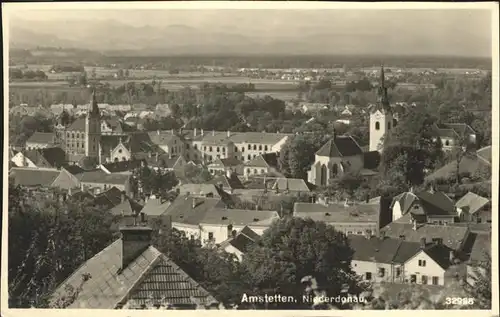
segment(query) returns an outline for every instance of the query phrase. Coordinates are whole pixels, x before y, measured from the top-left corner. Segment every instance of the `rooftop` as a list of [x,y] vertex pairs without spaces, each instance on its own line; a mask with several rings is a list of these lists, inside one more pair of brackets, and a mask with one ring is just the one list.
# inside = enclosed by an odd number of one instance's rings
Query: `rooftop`
[[118,174],[108,174],[100,169],[96,170],[86,171],[77,175],[81,183],[98,183],[103,184],[122,185],[126,183],[129,179],[130,175]]
[[279,218],[277,211],[257,210],[247,210],[233,209],[219,208],[215,207],[207,211],[200,221],[203,224],[226,225],[232,224],[233,225],[245,225],[267,226],[271,224],[274,220]]
[[460,200],[457,201],[456,206],[458,208],[464,209],[471,214],[475,213],[484,207],[488,204],[489,204],[490,200],[487,198],[482,197],[474,193],[470,192],[467,193],[467,194],[463,196]]
[[53,144],[56,136],[55,133],[49,132],[51,133],[39,132],[34,132],[34,134],[30,136],[26,142],[27,143],[47,144]]
[[59,175],[60,171],[55,169],[41,168],[14,167],[13,167],[9,172],[9,176],[13,178],[15,185],[30,186],[51,186],[52,184]]
[[363,222],[379,222],[379,206],[370,204],[359,204],[345,207],[343,204],[330,204],[327,206],[321,204],[296,202],[294,206],[293,216],[303,218],[310,218],[315,221],[323,221],[329,223]]
[[196,225],[200,224],[209,210],[218,207],[223,207],[224,203],[220,199],[212,198],[203,198],[188,196],[178,196],[168,207],[162,215],[171,217],[171,222],[182,223],[192,225]]
[[165,255],[152,246],[150,246],[133,260],[130,264],[121,271],[123,243],[122,239],[118,239],[103,250],[87,261],[56,289],[52,296],[52,302],[56,301],[58,297],[64,294],[65,285],[70,285],[76,288],[80,285],[84,276],[88,279],[83,285],[75,300],[68,308],[114,309],[118,308],[127,302],[140,306],[151,300],[158,304],[162,299],[171,304],[192,305],[191,296],[207,303],[216,301],[212,296]]
[[330,157],[338,157],[351,156],[362,155],[363,152],[357,142],[350,136],[336,136],[333,138],[326,142],[315,154],[319,156]]
[[278,178],[274,184],[272,185],[272,189],[276,189],[277,188],[281,190],[287,190],[297,192],[311,192],[311,190],[313,186],[312,184],[308,183],[302,179],[288,178]]

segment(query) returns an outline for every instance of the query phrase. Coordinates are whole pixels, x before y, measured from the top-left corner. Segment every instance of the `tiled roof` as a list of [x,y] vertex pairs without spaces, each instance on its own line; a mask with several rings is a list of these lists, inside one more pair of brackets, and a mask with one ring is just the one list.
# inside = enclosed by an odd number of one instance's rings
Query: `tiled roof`
[[85,131],[85,119],[83,118],[78,118],[66,129],[69,131]]
[[103,184],[122,185],[126,183],[129,179],[130,175],[118,174],[109,174],[99,169],[100,170],[86,171],[77,175],[82,183],[96,183]]
[[490,163],[491,165],[492,159],[492,148],[491,146],[487,146],[480,149],[476,152],[477,156]]
[[59,176],[60,172],[59,170],[52,169],[19,167],[15,167],[10,169],[9,174],[10,177],[13,177],[15,185],[30,186],[51,186],[55,179]]
[[[446,194],[436,191],[432,193],[428,191],[421,191],[416,193],[410,192],[405,192],[395,197],[391,204],[391,209],[397,201],[399,202],[402,214],[405,215],[409,212],[413,213],[417,213],[417,211],[412,208],[416,201],[420,202],[423,210],[422,214],[429,215],[454,215],[456,214],[453,202]],[[419,208],[419,212],[422,212]]]
[[174,131],[153,131],[148,133],[149,136],[152,142],[158,145],[168,145],[173,139],[177,137]]
[[[374,237],[368,239],[365,237],[360,235],[358,236],[354,235],[348,237],[351,248],[354,249],[353,260],[383,263],[392,263],[397,252],[403,241],[399,239],[388,238],[382,239]],[[405,262],[397,262],[401,264]]]
[[57,147],[53,147],[51,148],[47,148],[30,150],[25,152],[26,157],[30,159],[37,167],[62,167],[66,160],[66,154],[61,148]]
[[252,167],[265,167],[263,168],[277,167],[278,163],[278,157],[276,153],[266,153],[257,156],[250,161],[245,164],[245,166]]
[[471,214],[473,214],[485,206],[489,203],[489,199],[487,198],[482,197],[474,193],[470,192],[467,193],[467,194],[462,197],[458,202],[457,200],[456,207],[459,208],[463,208],[461,209],[467,208],[467,211]]
[[122,172],[131,171],[141,166],[142,160],[133,160],[129,161],[122,161],[110,163],[106,163],[102,165],[104,168],[111,173],[118,173]]
[[336,136],[335,138],[331,139],[324,144],[315,154],[319,156],[332,157],[338,157],[349,156],[362,155],[363,153],[361,149],[357,143],[352,137],[348,136]]
[[278,178],[274,184],[273,183],[272,189],[276,189],[277,186],[279,190],[287,190],[297,192],[310,192],[312,187],[307,182],[302,179],[286,178]]
[[468,125],[464,123],[446,123],[441,125],[442,126],[449,129],[453,129],[457,134],[462,136],[468,134],[475,134],[476,132]]
[[427,224],[418,226],[415,231],[412,224],[392,222],[380,230],[384,233],[386,237],[399,238],[403,236],[406,241],[415,242],[420,242],[421,238],[431,239],[436,238],[444,239],[442,243],[455,250],[459,249],[469,233],[469,229],[465,227],[434,225]]
[[[486,161],[475,156],[471,155],[472,156],[464,156],[460,162],[459,167],[460,173],[467,174],[473,174],[477,171],[482,168],[491,168],[491,164]],[[442,167],[435,171],[431,174],[426,177],[426,180],[447,179],[455,177],[457,160],[455,160]]]
[[223,207],[224,203],[220,199],[212,198],[203,198],[188,196],[178,196],[170,205],[162,215],[169,216],[172,222],[182,223],[187,224],[194,225],[198,225],[204,218],[206,213],[210,210],[216,207]]
[[27,143],[49,144],[53,144],[56,137],[55,133],[35,132],[34,133],[31,137],[30,136],[26,142]]
[[274,220],[279,218],[279,214],[275,211],[259,210],[244,210],[236,209],[216,208],[212,208],[207,211],[199,223],[208,224],[214,224],[219,225],[228,224],[237,225],[264,225],[270,225]]
[[188,193],[191,195],[200,196],[206,196],[206,195],[211,193],[215,197],[219,196],[221,195],[221,191],[216,185],[212,184],[198,184],[191,183],[187,184],[183,184],[179,187],[180,195],[184,195]]
[[214,177],[210,182],[212,184],[219,185],[223,185],[222,189],[224,190],[225,188],[234,189],[243,189],[244,187],[242,183],[236,174],[232,174],[230,178],[229,179],[226,175],[222,175]]
[[227,131],[223,132],[219,131],[205,131],[202,139],[203,143],[212,144],[218,144],[230,142],[236,143],[259,144],[264,144],[273,145],[277,143],[290,134],[275,133],[255,132],[231,132],[228,138]]
[[90,277],[87,282],[83,283],[82,288],[75,300],[68,308],[113,309],[118,308],[131,299],[132,305],[144,303],[145,296],[157,303],[163,298],[171,304],[192,304],[189,297],[193,297],[214,302],[214,298],[193,280],[173,262],[155,248],[151,246],[134,259],[125,269],[121,270],[123,241],[119,239],[87,261],[56,289],[52,296],[51,301],[56,301],[58,297],[64,294],[65,285],[70,285],[76,288],[81,284],[82,276],[86,275]]
[[315,221],[323,221],[328,223],[341,222],[378,222],[379,218],[379,205],[361,204],[345,207],[341,204],[331,204],[327,206],[321,204],[309,203],[295,203],[293,215],[296,217],[305,218],[310,218]]
[[486,253],[490,253],[491,256],[491,236],[488,234],[477,234],[475,240],[473,244],[472,251],[470,255],[469,262],[472,264],[476,264],[485,260]]
[[254,241],[257,241],[260,237],[260,235],[258,234],[249,227],[247,226],[245,226],[239,233],[239,234],[243,234],[245,235]]
[[62,167],[70,173],[74,175],[80,174],[80,173],[84,172],[84,168],[83,170],[80,166],[72,164],[66,164],[62,166]]
[[171,205],[169,201],[163,201],[159,198],[154,197],[156,198],[151,198],[147,200],[144,206],[140,211],[146,215],[151,216],[159,216],[163,214],[169,207]]
[[426,254],[434,260],[439,266],[445,270],[454,264],[450,261],[450,252],[453,252],[453,250],[445,245],[441,245],[433,244],[422,251],[426,253]]
[[249,246],[256,242],[247,236],[243,234],[237,234],[236,237],[232,238],[229,242],[230,246],[231,245],[238,250],[243,253],[247,253]]

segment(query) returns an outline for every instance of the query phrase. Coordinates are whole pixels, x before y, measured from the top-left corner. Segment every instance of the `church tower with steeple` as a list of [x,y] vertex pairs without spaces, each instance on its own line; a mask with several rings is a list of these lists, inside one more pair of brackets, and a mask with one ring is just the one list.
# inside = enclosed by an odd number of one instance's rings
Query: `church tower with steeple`
[[90,157],[97,159],[99,158],[99,152],[101,132],[100,125],[100,113],[95,94],[95,90],[93,90],[87,114],[85,120],[85,156]]
[[377,151],[382,152],[383,148],[383,141],[384,137],[397,123],[393,116],[393,112],[391,108],[385,83],[384,67],[381,65],[380,84],[378,91],[378,99],[376,105],[370,109],[370,134],[369,151]]

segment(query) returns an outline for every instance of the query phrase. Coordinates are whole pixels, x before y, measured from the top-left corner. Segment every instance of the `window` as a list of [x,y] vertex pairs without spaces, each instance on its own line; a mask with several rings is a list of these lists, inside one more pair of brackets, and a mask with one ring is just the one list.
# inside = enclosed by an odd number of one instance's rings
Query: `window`
[[372,273],[370,272],[366,272],[365,275],[365,279],[367,280],[371,280],[372,278]]
[[77,149],[78,148],[80,147],[80,143],[78,141],[76,144]]
[[257,169],[254,169],[253,172],[255,174],[257,174]]
[[384,277],[385,275],[385,268],[379,268],[378,271],[378,276],[380,277]]
[[247,169],[247,174],[250,174],[251,172],[251,170],[249,169]]
[[477,223],[481,223],[482,221],[483,220],[479,217],[476,219]]
[[396,119],[393,119],[393,125],[392,123],[393,127],[396,127],[398,123]]
[[400,277],[401,275],[401,268],[397,267],[399,268],[396,268],[395,273],[396,277]]
[[261,169],[261,174],[264,174],[265,172],[265,170],[263,169]]
[[377,121],[375,124],[375,128],[376,130],[380,130],[380,122]]
[[218,146],[216,149],[217,152],[220,152],[220,148]]
[[424,285],[428,284],[428,277],[426,275],[422,275],[421,280],[422,284]]
[[241,149],[241,152],[244,152],[245,148],[243,146]]
[[388,122],[387,127],[389,131],[391,128],[391,122]]
[[225,150],[225,147],[222,147],[222,151],[224,154]]
[[196,151],[197,148],[197,144],[193,144],[195,145],[193,146]]
[[119,153],[121,154],[122,153],[122,149],[119,149],[118,152]]
[[435,276],[433,276],[432,279],[432,284],[435,285],[439,285],[439,277]]
[[423,267],[427,266],[426,265],[426,261],[424,260],[418,260],[418,266]]
[[347,231],[347,234],[352,234],[352,231]]
[[203,150],[206,151],[207,149],[207,147],[205,146],[203,146]]
[[248,150],[251,150],[251,145],[249,143],[248,148]]
[[268,147],[269,146],[265,145],[265,151],[268,151]]
[[238,148],[236,146],[234,149],[235,152],[238,152]]
[[416,274],[415,276],[414,274],[410,276],[410,283],[414,284],[415,282],[416,284],[416,278],[417,280]]
[[254,154],[253,157],[254,158],[257,156]]
[[186,149],[188,149],[189,151],[190,145],[188,144],[186,144]]
[[213,240],[214,238],[214,233],[213,232],[209,232],[208,234],[208,238],[209,240]]
[[361,231],[357,231],[357,233],[355,234],[361,235],[364,233]]
[[262,149],[262,145],[259,145],[259,151],[263,150]]
[[209,152],[213,152],[211,151],[213,150],[211,146],[209,148]]
[[254,143],[253,148],[253,150],[257,150],[257,147]]
[[190,237],[191,240],[195,240],[193,239],[195,238],[193,234],[191,234]]
[[450,144],[449,140],[446,140],[445,143],[446,146],[449,146]]
[[251,155],[249,153],[247,157],[249,161],[250,159],[251,161]]

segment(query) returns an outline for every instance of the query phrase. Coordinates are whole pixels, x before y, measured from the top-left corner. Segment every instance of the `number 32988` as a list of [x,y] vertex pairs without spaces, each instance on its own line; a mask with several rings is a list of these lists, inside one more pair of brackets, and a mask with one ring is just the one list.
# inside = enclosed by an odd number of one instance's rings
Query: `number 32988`
[[447,297],[446,300],[446,305],[473,305],[474,303],[474,298],[469,298],[451,297]]

